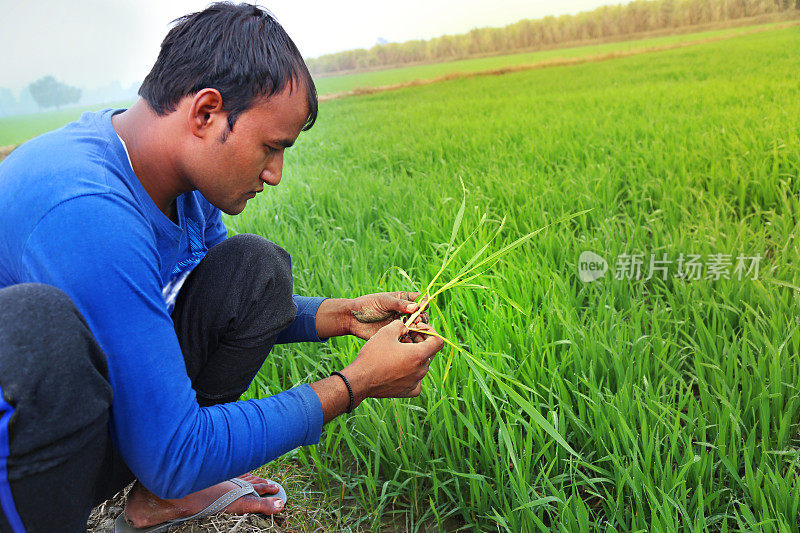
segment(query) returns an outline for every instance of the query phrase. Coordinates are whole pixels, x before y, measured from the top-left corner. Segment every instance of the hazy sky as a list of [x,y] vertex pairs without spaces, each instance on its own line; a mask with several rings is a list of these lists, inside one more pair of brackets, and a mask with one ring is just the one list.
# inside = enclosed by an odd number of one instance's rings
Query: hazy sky
[[[189,12],[200,10],[209,4],[210,0],[0,0],[0,86],[18,90],[35,79],[50,74],[69,84],[92,88],[118,80],[125,86],[142,80],[156,58],[160,44],[172,20]],[[618,3],[613,0],[449,0],[409,0],[388,2],[377,0],[294,1],[289,0],[260,0],[259,4],[271,10],[286,29],[305,57],[374,45],[379,37],[393,42],[464,32],[474,27],[501,26],[520,19],[585,11],[604,4]]]

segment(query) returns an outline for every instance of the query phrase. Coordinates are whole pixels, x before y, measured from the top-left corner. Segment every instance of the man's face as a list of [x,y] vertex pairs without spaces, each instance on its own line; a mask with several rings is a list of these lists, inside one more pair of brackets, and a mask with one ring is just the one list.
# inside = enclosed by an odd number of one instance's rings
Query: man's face
[[240,115],[230,132],[225,120],[218,120],[210,135],[203,139],[202,154],[192,154],[192,169],[188,173],[193,186],[199,190],[208,201],[226,213],[234,215],[242,212],[247,201],[263,190],[265,185],[277,185],[281,180],[284,150],[293,144],[309,116],[305,87],[295,84],[291,93],[288,87],[280,93],[260,102]]

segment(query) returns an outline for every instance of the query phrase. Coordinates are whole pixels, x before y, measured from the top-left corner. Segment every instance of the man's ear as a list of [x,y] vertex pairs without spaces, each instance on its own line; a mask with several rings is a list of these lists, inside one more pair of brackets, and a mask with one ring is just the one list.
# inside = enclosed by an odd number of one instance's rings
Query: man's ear
[[223,103],[221,94],[218,90],[211,88],[205,88],[195,94],[190,105],[188,119],[189,123],[189,127],[193,135],[200,138],[204,138],[210,135],[214,135],[219,136],[220,127],[223,126],[227,130],[227,113],[223,111]]

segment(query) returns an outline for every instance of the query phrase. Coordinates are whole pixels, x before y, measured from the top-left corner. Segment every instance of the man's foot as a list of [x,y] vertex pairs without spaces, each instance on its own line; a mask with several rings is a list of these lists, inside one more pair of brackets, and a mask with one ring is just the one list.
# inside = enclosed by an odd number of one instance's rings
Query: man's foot
[[[181,499],[165,500],[157,497],[137,481],[128,496],[124,511],[127,521],[136,528],[143,528],[159,524],[175,518],[183,518],[198,513],[230,490],[238,488],[234,483],[227,481],[189,495]],[[251,494],[240,497],[225,508],[224,512],[237,515],[249,513],[256,513],[271,515],[282,511],[285,502],[277,498],[257,497]],[[268,483],[265,479],[248,474],[238,477],[252,484],[259,495],[277,494],[278,486]]]

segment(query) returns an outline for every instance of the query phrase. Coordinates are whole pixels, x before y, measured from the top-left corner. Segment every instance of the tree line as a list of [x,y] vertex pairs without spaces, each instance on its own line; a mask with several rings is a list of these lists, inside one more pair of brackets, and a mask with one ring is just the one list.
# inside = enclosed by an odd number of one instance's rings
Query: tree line
[[637,0],[627,4],[605,6],[575,15],[550,16],[540,19],[527,19],[499,28],[476,28],[465,34],[443,36],[427,40],[416,40],[400,43],[379,44],[369,49],[351,50],[305,60],[312,73],[319,74],[377,68],[411,63],[456,60],[484,54],[503,53],[547,47],[566,43],[618,37],[636,33],[727,21],[800,9],[800,0]]

